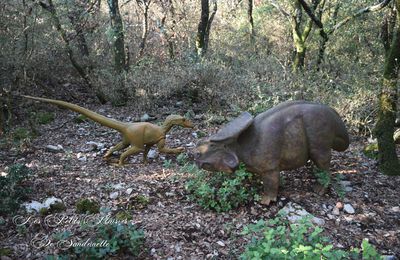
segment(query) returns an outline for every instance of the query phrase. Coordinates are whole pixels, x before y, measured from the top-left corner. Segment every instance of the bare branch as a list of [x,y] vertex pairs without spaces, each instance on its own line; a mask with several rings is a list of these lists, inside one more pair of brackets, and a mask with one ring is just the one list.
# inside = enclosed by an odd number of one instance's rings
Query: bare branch
[[363,14],[371,12],[379,11],[380,10],[387,6],[391,1],[392,0],[383,0],[383,1],[375,5],[363,8],[359,10],[352,15],[349,16],[345,18],[334,26],[329,32],[328,30],[328,34],[330,34],[334,33],[337,29],[341,27],[347,23],[351,20],[360,16]]
[[290,14],[285,11],[280,5],[275,2],[277,1],[271,0],[270,2],[272,6],[273,6],[284,16],[288,18],[290,17]]

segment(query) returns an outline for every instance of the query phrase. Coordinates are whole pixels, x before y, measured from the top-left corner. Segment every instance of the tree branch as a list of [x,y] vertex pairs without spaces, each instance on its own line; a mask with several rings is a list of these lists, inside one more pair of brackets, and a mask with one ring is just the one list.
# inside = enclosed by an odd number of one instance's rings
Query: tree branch
[[328,31],[328,35],[334,33],[337,29],[341,27],[347,23],[351,20],[360,16],[363,14],[371,12],[379,11],[380,10],[387,6],[391,1],[392,0],[383,0],[383,1],[375,5],[363,8],[359,10],[352,15],[348,16],[338,23],[330,30]]

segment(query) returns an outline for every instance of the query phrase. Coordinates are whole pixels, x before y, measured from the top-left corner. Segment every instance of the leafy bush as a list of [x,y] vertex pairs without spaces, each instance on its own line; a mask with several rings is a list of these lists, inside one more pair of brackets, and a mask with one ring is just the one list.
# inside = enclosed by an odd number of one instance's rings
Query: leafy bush
[[94,214],[99,213],[100,209],[99,203],[95,201],[88,199],[82,199],[78,201],[76,205],[76,209],[78,213],[85,213]]
[[253,239],[251,243],[245,247],[245,251],[241,256],[242,259],[285,259],[289,260],[300,259],[314,260],[325,259],[362,259],[382,259],[373,246],[369,244],[367,240],[362,241],[362,253],[360,256],[360,249],[353,249],[348,252],[340,249],[335,249],[333,245],[329,243],[329,238],[321,236],[323,229],[319,227],[314,226],[308,218],[302,219],[299,223],[291,224],[281,216],[271,220],[266,223],[261,220],[254,224],[245,227],[242,234],[247,235],[252,235]]
[[330,172],[321,170],[316,170],[315,174],[317,178],[318,183],[324,188],[328,188],[330,184],[334,190],[335,190],[339,197],[343,199],[346,193],[345,189],[341,183],[341,181],[343,177],[341,174],[335,174],[335,178],[332,182],[332,180]]
[[28,180],[31,175],[31,170],[24,165],[20,164],[15,164],[9,168],[7,176],[0,176],[0,213],[7,214],[15,212],[19,207],[22,200],[26,198],[27,195],[30,191],[30,189],[22,185],[24,181]]
[[233,174],[229,175],[222,172],[210,173],[200,170],[193,164],[186,164],[184,168],[189,169],[192,175],[186,183],[185,188],[190,194],[189,199],[196,202],[205,209],[211,209],[220,212],[228,211],[252,200],[257,200],[258,198],[256,185],[254,185],[252,174],[246,171],[243,165]]
[[38,112],[34,114],[35,117],[37,122],[40,124],[47,124],[53,121],[55,116],[54,117],[54,113],[48,112]]
[[[91,244],[96,244],[100,246],[74,246],[74,244],[63,254],[58,256],[47,256],[46,259],[107,259],[113,256],[122,255],[127,256],[127,255],[136,257],[143,251],[144,235],[143,231],[137,228],[132,224],[113,223],[109,225],[103,224],[98,226],[91,238],[81,238],[80,244],[86,241],[90,241]],[[72,238],[70,232],[64,232],[55,235],[55,239],[59,241],[70,241]],[[81,227],[82,231],[91,231],[87,228]],[[79,243],[74,241],[73,243],[78,244]]]
[[20,128],[16,128],[13,132],[12,130],[12,134],[14,141],[20,141],[28,138],[32,136],[32,133],[27,129],[22,127],[18,127]]

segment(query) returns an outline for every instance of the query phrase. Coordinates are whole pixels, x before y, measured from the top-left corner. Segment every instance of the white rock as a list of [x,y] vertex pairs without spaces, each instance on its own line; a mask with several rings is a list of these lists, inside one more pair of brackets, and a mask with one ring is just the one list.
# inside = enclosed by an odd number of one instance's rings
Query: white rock
[[119,195],[119,192],[112,192],[109,197],[112,199],[116,199]]
[[97,142],[91,141],[90,141],[85,144],[91,146],[95,149],[92,150],[103,150],[101,149],[105,148],[105,144]]
[[43,208],[46,208],[43,204],[37,201],[32,201],[29,203],[23,203],[23,205],[28,213],[31,213],[35,211],[38,212]]
[[111,185],[112,188],[118,190],[123,189],[124,188],[126,184],[124,183],[117,183],[119,184],[115,184]]
[[325,220],[321,218],[315,217],[314,217],[310,220],[315,224],[321,226],[323,226],[325,224]]
[[396,213],[400,212],[400,207],[398,206],[394,206],[396,207],[393,207],[389,210]]
[[156,150],[152,149],[151,149],[148,154],[147,157],[150,159],[154,159],[158,156],[158,152]]
[[184,145],[187,147],[195,147],[196,146],[194,142],[190,142],[190,143]]
[[80,153],[76,153],[78,154],[76,155],[79,161],[87,162],[85,161],[87,161],[87,157],[82,153],[78,152]]
[[150,117],[146,112],[140,119],[141,122],[145,122],[149,121]]
[[348,186],[345,186],[344,189],[346,192],[352,192],[353,190],[353,188]]
[[224,247],[225,245],[225,243],[221,241],[217,241],[217,243],[219,246]]
[[314,224],[319,225],[323,225],[326,223],[323,219],[315,217],[299,205],[295,203],[289,202],[286,206],[279,211],[281,213],[285,213],[287,218],[289,222],[294,223],[298,222],[300,220],[305,217],[311,217],[311,220]]
[[56,145],[47,145],[46,148],[48,151],[56,153],[58,152],[62,152],[64,150],[62,146],[60,145],[54,146]]
[[351,206],[353,205],[348,204],[344,204],[344,209],[343,207],[344,212],[348,213],[349,214],[353,214],[355,213],[355,209]]
[[332,214],[335,215],[340,215],[340,211],[339,208],[335,207],[334,207],[332,211]]
[[132,193],[133,189],[131,188],[129,188],[126,190],[126,194],[129,195]]
[[195,131],[194,133],[193,131],[192,136],[197,139],[198,137],[198,135]]
[[351,182],[349,181],[340,181],[340,184],[344,186],[351,186]]
[[62,203],[62,200],[57,198],[53,196],[53,197],[48,198],[43,202],[43,206],[47,208],[50,208],[51,205],[58,203]]

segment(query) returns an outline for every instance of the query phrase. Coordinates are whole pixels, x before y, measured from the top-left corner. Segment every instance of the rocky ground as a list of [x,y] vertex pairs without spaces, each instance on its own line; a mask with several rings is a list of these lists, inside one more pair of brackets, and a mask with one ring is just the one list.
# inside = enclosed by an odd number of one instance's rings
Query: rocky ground
[[[343,184],[347,192],[342,200],[333,188],[321,197],[311,190],[315,181],[310,166],[293,171],[283,172],[284,184],[279,193],[279,201],[268,207],[255,203],[241,207],[226,213],[217,213],[204,209],[187,199],[187,194],[184,187],[188,174],[181,172],[174,156],[159,154],[154,150],[148,165],[141,164],[141,155],[129,157],[129,164],[121,169],[102,161],[103,150],[118,142],[119,135],[113,131],[92,122],[76,123],[73,119],[77,116],[69,111],[55,109],[56,115],[55,120],[49,124],[38,126],[40,136],[21,146],[0,151],[0,172],[5,172],[8,165],[21,162],[33,170],[34,178],[27,184],[34,190],[29,196],[30,200],[42,201],[53,196],[62,200],[66,207],[65,214],[71,216],[76,215],[75,203],[82,198],[92,198],[100,202],[101,207],[113,211],[126,207],[133,196],[142,195],[149,198],[149,203],[142,207],[128,209],[132,222],[145,231],[145,249],[141,255],[140,259],[237,259],[249,239],[241,235],[243,227],[260,219],[268,219],[274,217],[279,210],[289,203],[296,203],[313,215],[323,220],[324,234],[328,236],[336,247],[347,249],[351,247],[360,247],[361,242],[365,237],[384,255],[400,256],[400,178],[384,176],[378,172],[375,161],[368,158],[361,153],[366,141],[353,136],[351,146],[346,152],[334,153],[332,164],[332,172],[344,174]],[[50,236],[69,229],[78,239],[82,234],[74,234],[78,225],[64,224],[53,228],[38,224],[30,225],[22,232],[9,217],[0,227],[0,248],[8,247],[13,249],[13,259],[40,259],[47,254],[53,254],[60,250],[53,246],[46,246],[39,249],[33,246],[31,242],[39,232]],[[198,139],[191,129],[173,129],[168,136],[168,146],[184,146],[190,159]],[[88,107],[98,112],[122,120],[130,120],[139,119],[144,113],[130,106],[121,108],[113,108],[109,106],[95,107]],[[219,126],[211,121],[205,122],[211,117],[199,115],[195,109],[196,118],[194,122],[199,130],[209,133],[215,132]],[[160,107],[156,118],[163,119],[168,113],[187,112],[181,108],[181,104],[176,104],[173,111]],[[38,218],[36,213],[23,213],[25,217]],[[59,151],[53,149],[47,145],[62,146]]]

